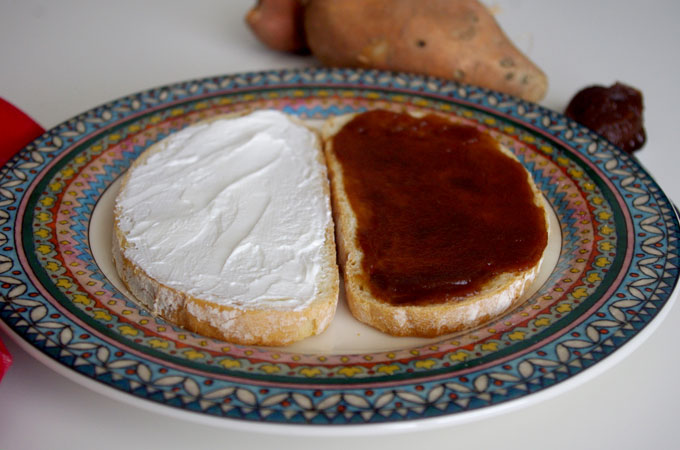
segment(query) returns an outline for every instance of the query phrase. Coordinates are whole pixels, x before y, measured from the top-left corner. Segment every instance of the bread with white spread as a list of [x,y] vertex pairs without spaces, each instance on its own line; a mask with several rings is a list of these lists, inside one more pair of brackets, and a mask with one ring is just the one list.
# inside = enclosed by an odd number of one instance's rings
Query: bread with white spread
[[190,331],[239,344],[286,345],[323,331],[331,321],[336,309],[339,278],[326,167],[318,136],[306,126],[282,113],[274,111],[258,111],[246,115],[222,116],[198,123],[171,135],[149,148],[138,158],[124,177],[114,208],[113,255],[117,271],[130,292],[152,312]]

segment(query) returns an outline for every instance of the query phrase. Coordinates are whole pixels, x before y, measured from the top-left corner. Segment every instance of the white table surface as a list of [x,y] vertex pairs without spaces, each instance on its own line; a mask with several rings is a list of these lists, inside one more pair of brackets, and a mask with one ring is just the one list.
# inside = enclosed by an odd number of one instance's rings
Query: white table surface
[[[654,333],[631,354],[605,372],[561,394],[516,411],[457,426],[393,435],[332,438],[285,436],[230,430],[190,422],[143,410],[94,392],[42,365],[2,334],[16,361],[0,385],[0,448],[7,450],[29,449],[212,448],[378,448],[411,449],[426,446],[445,448],[549,448],[553,449],[598,448],[677,448],[680,435],[680,389],[677,382],[680,371],[680,307],[676,306]],[[259,44],[244,26],[243,15],[255,0],[171,1],[94,1],[0,0],[0,95],[26,111],[47,129],[99,104],[133,92],[180,80],[245,71],[314,65],[312,58],[273,53]],[[677,139],[680,115],[680,27],[680,1],[572,0],[509,0],[488,2],[505,31],[550,77],[550,90],[542,105],[561,111],[575,92],[588,84],[610,84],[619,80],[643,90],[648,144],[637,156],[673,200],[680,201],[680,150]]]

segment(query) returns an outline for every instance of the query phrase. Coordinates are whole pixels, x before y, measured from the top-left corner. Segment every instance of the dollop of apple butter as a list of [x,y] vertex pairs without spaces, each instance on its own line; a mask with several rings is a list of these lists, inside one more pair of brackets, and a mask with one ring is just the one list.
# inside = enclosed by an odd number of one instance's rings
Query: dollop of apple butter
[[618,82],[610,87],[596,85],[585,88],[578,92],[570,102],[565,112],[566,116],[593,130],[624,151],[630,153],[639,149],[643,146],[646,140],[646,136],[643,124],[643,98],[640,91],[632,87]]

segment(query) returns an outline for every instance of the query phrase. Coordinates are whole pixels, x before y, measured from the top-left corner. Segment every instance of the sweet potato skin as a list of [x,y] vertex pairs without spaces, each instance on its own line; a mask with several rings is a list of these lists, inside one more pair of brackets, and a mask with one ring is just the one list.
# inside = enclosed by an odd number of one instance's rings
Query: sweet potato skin
[[246,22],[258,39],[264,44],[272,49],[284,52],[301,53],[309,53],[305,37],[303,23],[304,5],[298,0],[258,0],[257,4],[249,10],[245,18]]
[[373,68],[426,74],[493,89],[531,101],[538,101],[545,96],[548,84],[546,75],[513,45],[484,5],[475,0],[312,0],[307,3],[304,13],[304,24],[307,41],[312,53],[325,65]]

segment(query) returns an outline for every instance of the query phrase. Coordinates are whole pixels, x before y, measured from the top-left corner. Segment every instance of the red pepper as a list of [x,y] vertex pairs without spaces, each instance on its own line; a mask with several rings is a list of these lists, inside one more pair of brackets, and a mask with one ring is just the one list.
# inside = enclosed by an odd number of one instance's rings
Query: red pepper
[[0,339],[0,382],[12,363],[12,357],[11,355],[4,345]]
[[[13,105],[1,98],[0,99],[0,168],[19,151],[35,139],[44,133],[44,129],[31,118]],[[12,357],[0,339],[0,382],[12,363]]]
[[13,105],[1,98],[0,99],[0,167],[6,163],[12,156],[42,134],[44,133],[44,129],[31,118]]

